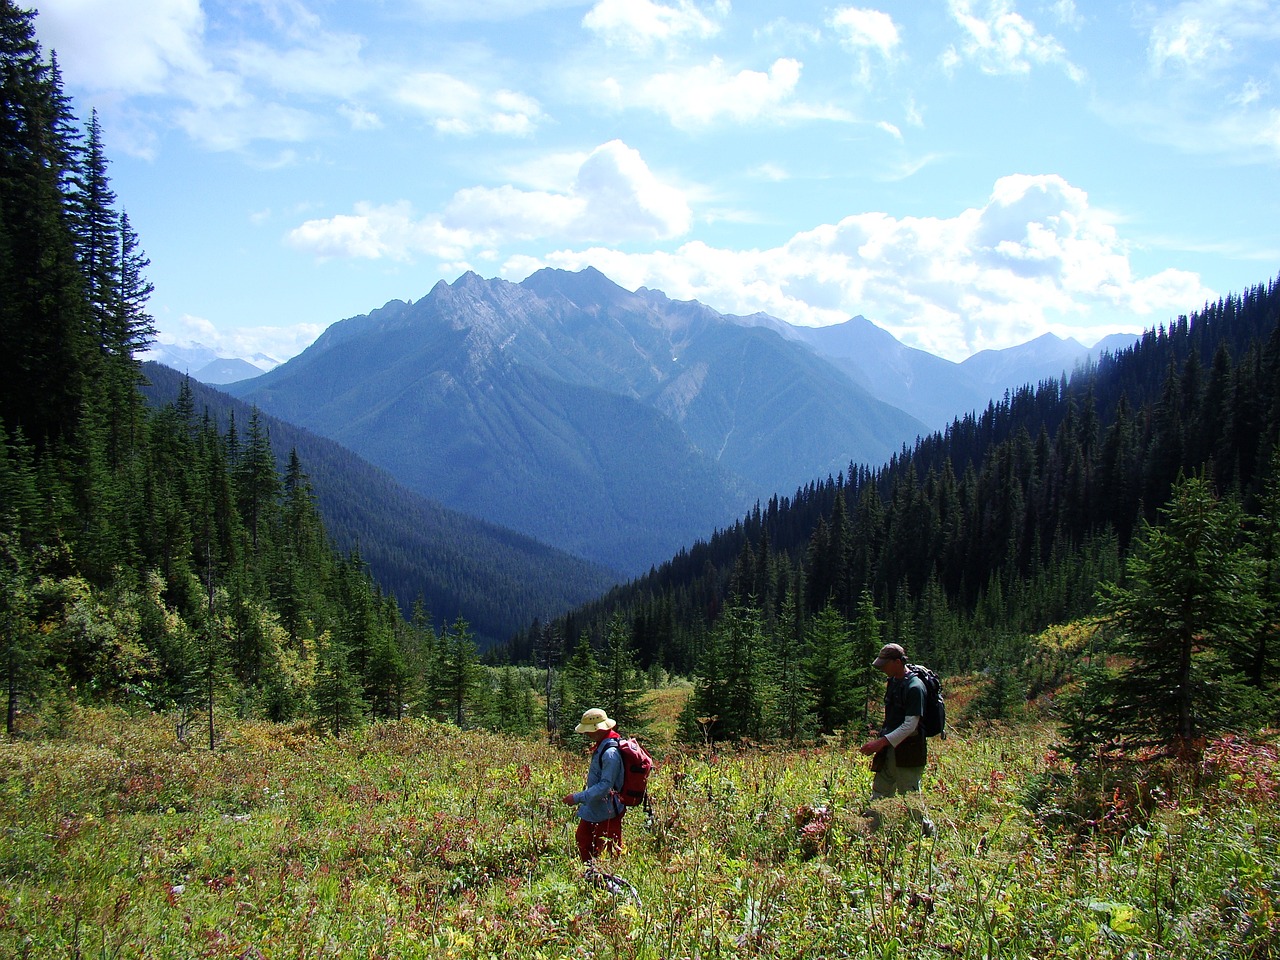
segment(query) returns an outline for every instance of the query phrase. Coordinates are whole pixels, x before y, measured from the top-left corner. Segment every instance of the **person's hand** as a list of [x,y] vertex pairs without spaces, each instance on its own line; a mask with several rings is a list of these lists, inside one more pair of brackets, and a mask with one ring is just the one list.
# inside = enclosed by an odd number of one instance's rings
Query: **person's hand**
[[882,743],[884,738],[879,737],[874,740],[867,742],[860,747],[860,752],[865,755],[873,755],[878,752],[886,744]]
[[567,795],[563,797],[563,803],[567,805],[576,805],[572,795]]

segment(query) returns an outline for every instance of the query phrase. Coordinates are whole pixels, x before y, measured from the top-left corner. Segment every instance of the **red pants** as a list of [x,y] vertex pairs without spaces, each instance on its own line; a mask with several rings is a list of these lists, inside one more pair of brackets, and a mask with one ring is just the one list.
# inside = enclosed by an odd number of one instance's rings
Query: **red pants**
[[576,839],[581,861],[589,862],[607,850],[612,853],[619,851],[622,845],[622,825],[623,815],[621,814],[614,818],[599,822],[579,821],[576,832]]

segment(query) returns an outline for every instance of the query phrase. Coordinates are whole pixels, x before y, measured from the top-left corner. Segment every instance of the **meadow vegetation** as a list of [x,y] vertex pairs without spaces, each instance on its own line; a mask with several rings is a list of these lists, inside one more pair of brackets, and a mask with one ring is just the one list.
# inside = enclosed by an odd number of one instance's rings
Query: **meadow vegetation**
[[[633,809],[625,819],[625,853],[601,866],[634,887],[615,894],[595,884],[574,859],[571,812],[557,800],[580,782],[586,763],[579,750],[419,719],[375,723],[337,739],[312,727],[226,719],[217,749],[177,740],[170,719],[75,707],[65,716],[61,736],[0,743],[0,956],[36,958],[527,957],[1107,957],[1257,958],[1280,955],[1280,822],[1276,739],[1228,737],[1206,744],[1200,763],[1152,762],[1138,775],[1070,770],[1054,751],[1055,729],[1042,723],[960,725],[933,746],[924,795],[867,806],[870,778],[864,759],[838,736],[804,747],[658,748],[650,811]],[[655,711],[673,717],[679,693],[658,693]],[[925,837],[917,820],[923,811],[937,827]]]

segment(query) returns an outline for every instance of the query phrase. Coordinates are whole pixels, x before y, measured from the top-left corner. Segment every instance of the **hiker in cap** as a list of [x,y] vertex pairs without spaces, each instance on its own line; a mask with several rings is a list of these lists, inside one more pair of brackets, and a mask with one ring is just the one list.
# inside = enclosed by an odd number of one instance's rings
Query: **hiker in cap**
[[574,731],[584,735],[594,743],[584,790],[563,797],[563,803],[578,806],[579,823],[575,834],[581,861],[590,862],[607,850],[615,853],[622,846],[622,819],[626,809],[618,795],[623,785],[624,773],[623,761],[619,749],[606,749],[607,741],[619,739],[615,722],[600,708],[586,710]]
[[921,726],[926,693],[923,681],[908,671],[905,650],[899,644],[891,643],[884,646],[872,664],[887,675],[884,722],[878,737],[862,745],[860,749],[863,754],[873,757],[872,766],[874,773],[871,800],[876,800],[901,794],[921,791],[921,779],[927,759],[927,741]]

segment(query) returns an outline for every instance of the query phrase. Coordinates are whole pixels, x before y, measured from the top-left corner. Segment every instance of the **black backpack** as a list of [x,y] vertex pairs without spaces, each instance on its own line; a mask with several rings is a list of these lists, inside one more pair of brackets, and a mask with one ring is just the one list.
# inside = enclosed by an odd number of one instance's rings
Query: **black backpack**
[[921,720],[921,728],[925,736],[946,738],[946,712],[941,679],[934,671],[923,665],[907,664],[908,673],[917,677],[922,681],[925,691],[923,714]]

